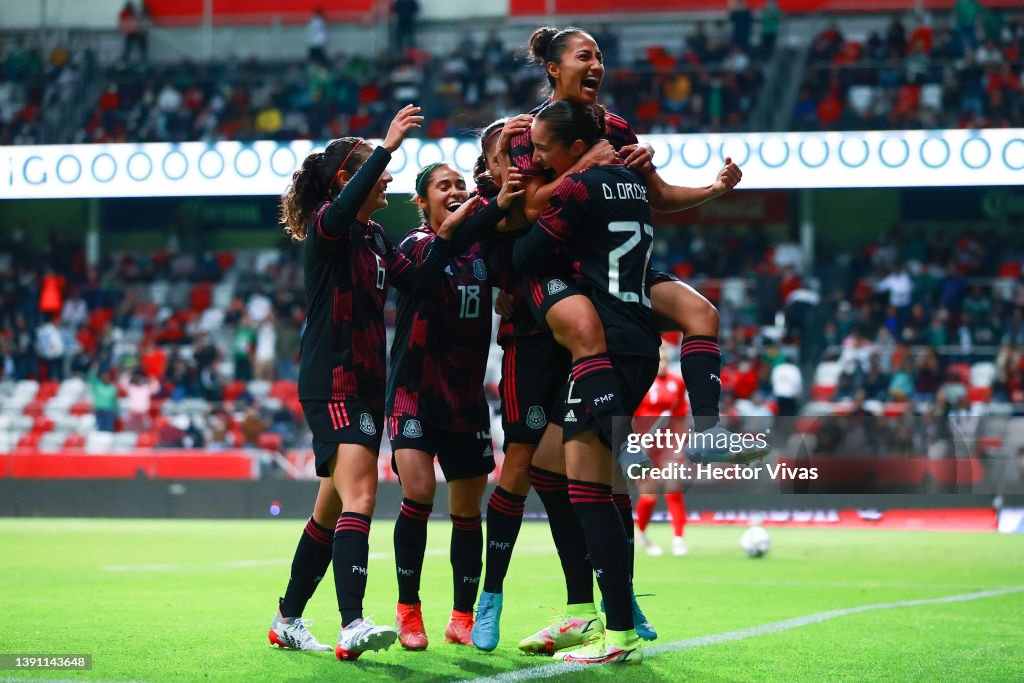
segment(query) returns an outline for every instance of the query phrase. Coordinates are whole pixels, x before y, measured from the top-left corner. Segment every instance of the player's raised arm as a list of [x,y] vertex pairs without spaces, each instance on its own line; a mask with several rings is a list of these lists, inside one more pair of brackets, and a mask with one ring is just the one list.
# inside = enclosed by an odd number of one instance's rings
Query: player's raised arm
[[645,175],[648,192],[648,197],[652,210],[661,213],[670,213],[688,209],[720,196],[732,190],[742,180],[742,171],[728,156],[714,183],[708,186],[696,188],[668,184],[654,169]]

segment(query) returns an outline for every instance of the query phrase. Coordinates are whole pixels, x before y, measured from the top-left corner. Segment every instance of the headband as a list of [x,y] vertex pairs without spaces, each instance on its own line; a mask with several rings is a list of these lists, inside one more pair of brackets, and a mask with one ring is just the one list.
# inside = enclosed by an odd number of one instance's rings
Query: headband
[[362,138],[357,138],[356,142],[352,147],[342,162],[331,182],[332,187],[337,181],[339,176],[344,170],[345,166],[356,149],[366,141]]
[[429,177],[432,172],[438,167],[445,164],[442,162],[434,162],[424,167],[421,171],[415,185],[415,189],[417,196],[423,196],[422,187],[424,180]]
[[495,134],[499,133],[503,130],[504,126],[499,126],[484,138],[481,144],[481,147],[484,151],[488,142]]

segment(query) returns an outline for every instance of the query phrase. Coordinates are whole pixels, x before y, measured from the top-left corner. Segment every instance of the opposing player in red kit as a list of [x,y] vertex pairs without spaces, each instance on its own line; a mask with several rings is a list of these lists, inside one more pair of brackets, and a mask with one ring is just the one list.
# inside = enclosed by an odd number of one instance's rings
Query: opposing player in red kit
[[[685,385],[681,377],[669,372],[667,345],[663,343],[660,350],[660,362],[657,376],[636,413],[635,426],[637,430],[652,433],[660,429],[671,429],[675,431],[686,431],[679,419],[687,414]],[[673,528],[672,555],[685,556],[688,552],[684,537],[686,514],[681,482],[676,479],[662,479],[646,478],[639,482],[640,494],[636,503],[637,529],[636,540],[649,556],[661,556],[664,550],[648,538],[646,531],[656,505],[659,493],[664,492]],[[682,461],[682,453],[677,454],[670,449],[649,449],[650,454],[656,467],[662,468],[674,461]]]

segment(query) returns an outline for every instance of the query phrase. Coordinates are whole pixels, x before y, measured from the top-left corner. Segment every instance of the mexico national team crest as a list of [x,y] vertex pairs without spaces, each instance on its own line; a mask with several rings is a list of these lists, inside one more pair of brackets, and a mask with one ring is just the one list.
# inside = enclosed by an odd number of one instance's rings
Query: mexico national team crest
[[423,435],[421,423],[415,419],[410,419],[405,424],[403,428],[403,436],[410,438],[418,438]]
[[563,291],[567,289],[567,285],[559,279],[555,278],[548,281],[547,288],[548,295],[553,295]]
[[376,427],[371,415],[368,413],[362,413],[360,417],[360,430],[364,433],[371,436],[376,434]]
[[533,429],[543,429],[547,423],[545,412],[541,406],[534,405],[529,408],[526,418],[526,422],[527,426]]
[[473,263],[473,271],[475,279],[486,282],[488,275],[486,264],[483,259],[476,259]]

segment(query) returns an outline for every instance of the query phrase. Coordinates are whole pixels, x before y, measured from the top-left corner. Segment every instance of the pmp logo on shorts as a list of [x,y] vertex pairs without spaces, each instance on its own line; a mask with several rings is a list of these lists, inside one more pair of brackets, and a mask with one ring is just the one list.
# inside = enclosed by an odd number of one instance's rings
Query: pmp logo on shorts
[[364,433],[371,436],[376,434],[376,426],[370,414],[366,413],[362,413],[360,417],[360,430]]
[[541,406],[534,405],[530,407],[527,414],[526,421],[527,426],[533,429],[541,429],[545,427],[547,423],[545,412]]
[[487,280],[488,274],[486,265],[483,259],[478,259],[473,262],[473,269],[474,277],[478,280],[483,281]]
[[547,288],[548,295],[553,295],[563,291],[567,289],[567,285],[561,280],[556,278],[548,281]]
[[410,419],[405,424],[403,428],[403,435],[408,438],[420,438],[423,434],[421,423],[415,419]]

